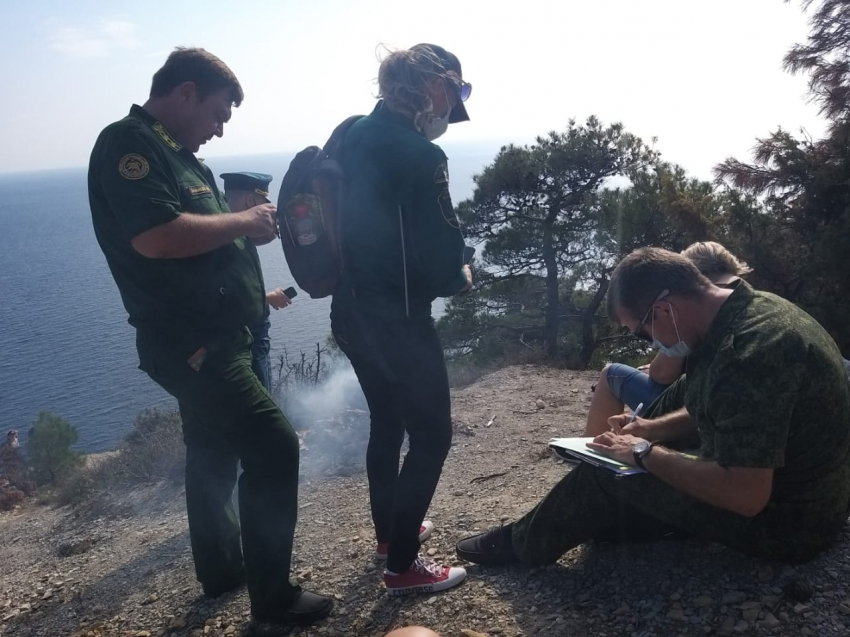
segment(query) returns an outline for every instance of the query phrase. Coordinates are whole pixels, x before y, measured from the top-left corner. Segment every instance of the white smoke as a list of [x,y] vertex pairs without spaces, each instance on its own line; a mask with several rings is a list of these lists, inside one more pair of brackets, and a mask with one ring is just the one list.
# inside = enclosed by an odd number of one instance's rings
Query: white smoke
[[369,415],[367,403],[353,369],[347,360],[337,361],[329,377],[315,386],[294,388],[290,386],[283,398],[284,412],[298,433],[302,450],[302,470],[311,474],[349,474],[362,470],[365,466],[365,458],[369,435]]

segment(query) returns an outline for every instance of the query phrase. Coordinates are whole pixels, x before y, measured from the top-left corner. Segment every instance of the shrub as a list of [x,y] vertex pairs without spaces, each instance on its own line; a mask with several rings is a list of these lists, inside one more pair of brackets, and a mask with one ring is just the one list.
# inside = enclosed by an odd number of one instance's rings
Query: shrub
[[70,447],[78,441],[78,433],[75,427],[59,416],[49,411],[44,410],[38,413],[30,432],[27,451],[29,456],[30,470],[37,484],[42,485],[59,485],[81,466],[83,461],[81,455]]

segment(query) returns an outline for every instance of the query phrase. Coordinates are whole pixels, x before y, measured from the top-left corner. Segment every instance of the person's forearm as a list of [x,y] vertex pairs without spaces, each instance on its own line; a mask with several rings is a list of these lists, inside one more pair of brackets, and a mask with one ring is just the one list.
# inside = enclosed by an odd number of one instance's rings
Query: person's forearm
[[688,495],[711,505],[748,517],[756,516],[766,505],[771,492],[772,474],[769,469],[747,468],[725,468],[714,462],[691,458],[662,447],[655,447],[643,460],[644,465],[649,473]]
[[209,252],[221,247],[246,234],[247,224],[245,216],[240,213],[205,215],[182,213],[175,220],[155,227],[140,234],[132,239],[133,248],[145,257],[157,259],[175,259],[191,257]]
[[641,436],[647,440],[657,442],[672,442],[696,438],[698,431],[696,421],[690,415],[684,407],[675,411],[650,420],[644,420],[641,424]]

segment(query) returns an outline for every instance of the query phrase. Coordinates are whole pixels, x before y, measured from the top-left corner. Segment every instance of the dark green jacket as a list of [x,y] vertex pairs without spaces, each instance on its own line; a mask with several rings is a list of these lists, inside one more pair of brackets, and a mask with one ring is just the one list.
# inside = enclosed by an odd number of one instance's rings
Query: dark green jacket
[[467,283],[462,271],[464,242],[450,197],[447,158],[441,149],[416,131],[410,119],[391,112],[380,101],[374,111],[354,124],[345,138],[343,159],[346,187],[341,214],[345,251],[346,271],[360,307],[383,315],[414,318],[430,316],[432,300],[458,293]]
[[721,308],[703,341],[688,359],[684,405],[698,424],[702,457],[728,467],[775,468],[772,492],[766,514],[781,512],[790,518],[799,517],[812,526],[844,523],[850,491],[850,391],[841,356],[832,338],[814,319],[792,303],[769,293],[757,291],[741,280]]
[[96,236],[118,287],[131,324],[135,327],[173,335],[209,336],[255,324],[262,319],[265,302],[264,284],[256,249],[244,237],[206,254],[180,259],[149,259],[136,252],[130,242],[136,236],[154,227],[174,220],[184,212],[207,215],[226,214],[229,210],[209,168],[173,139],[161,124],[139,106],[133,106],[128,116],[104,129],[95,144],[89,165],[88,186],[93,225]]

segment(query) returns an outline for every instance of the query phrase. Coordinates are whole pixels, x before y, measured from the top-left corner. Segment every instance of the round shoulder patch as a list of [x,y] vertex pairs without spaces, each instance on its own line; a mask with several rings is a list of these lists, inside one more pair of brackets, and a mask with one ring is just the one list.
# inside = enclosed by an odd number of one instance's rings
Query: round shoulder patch
[[118,169],[122,177],[129,180],[136,180],[144,178],[149,172],[149,163],[145,158],[138,154],[134,153],[130,153],[122,157],[119,163]]

